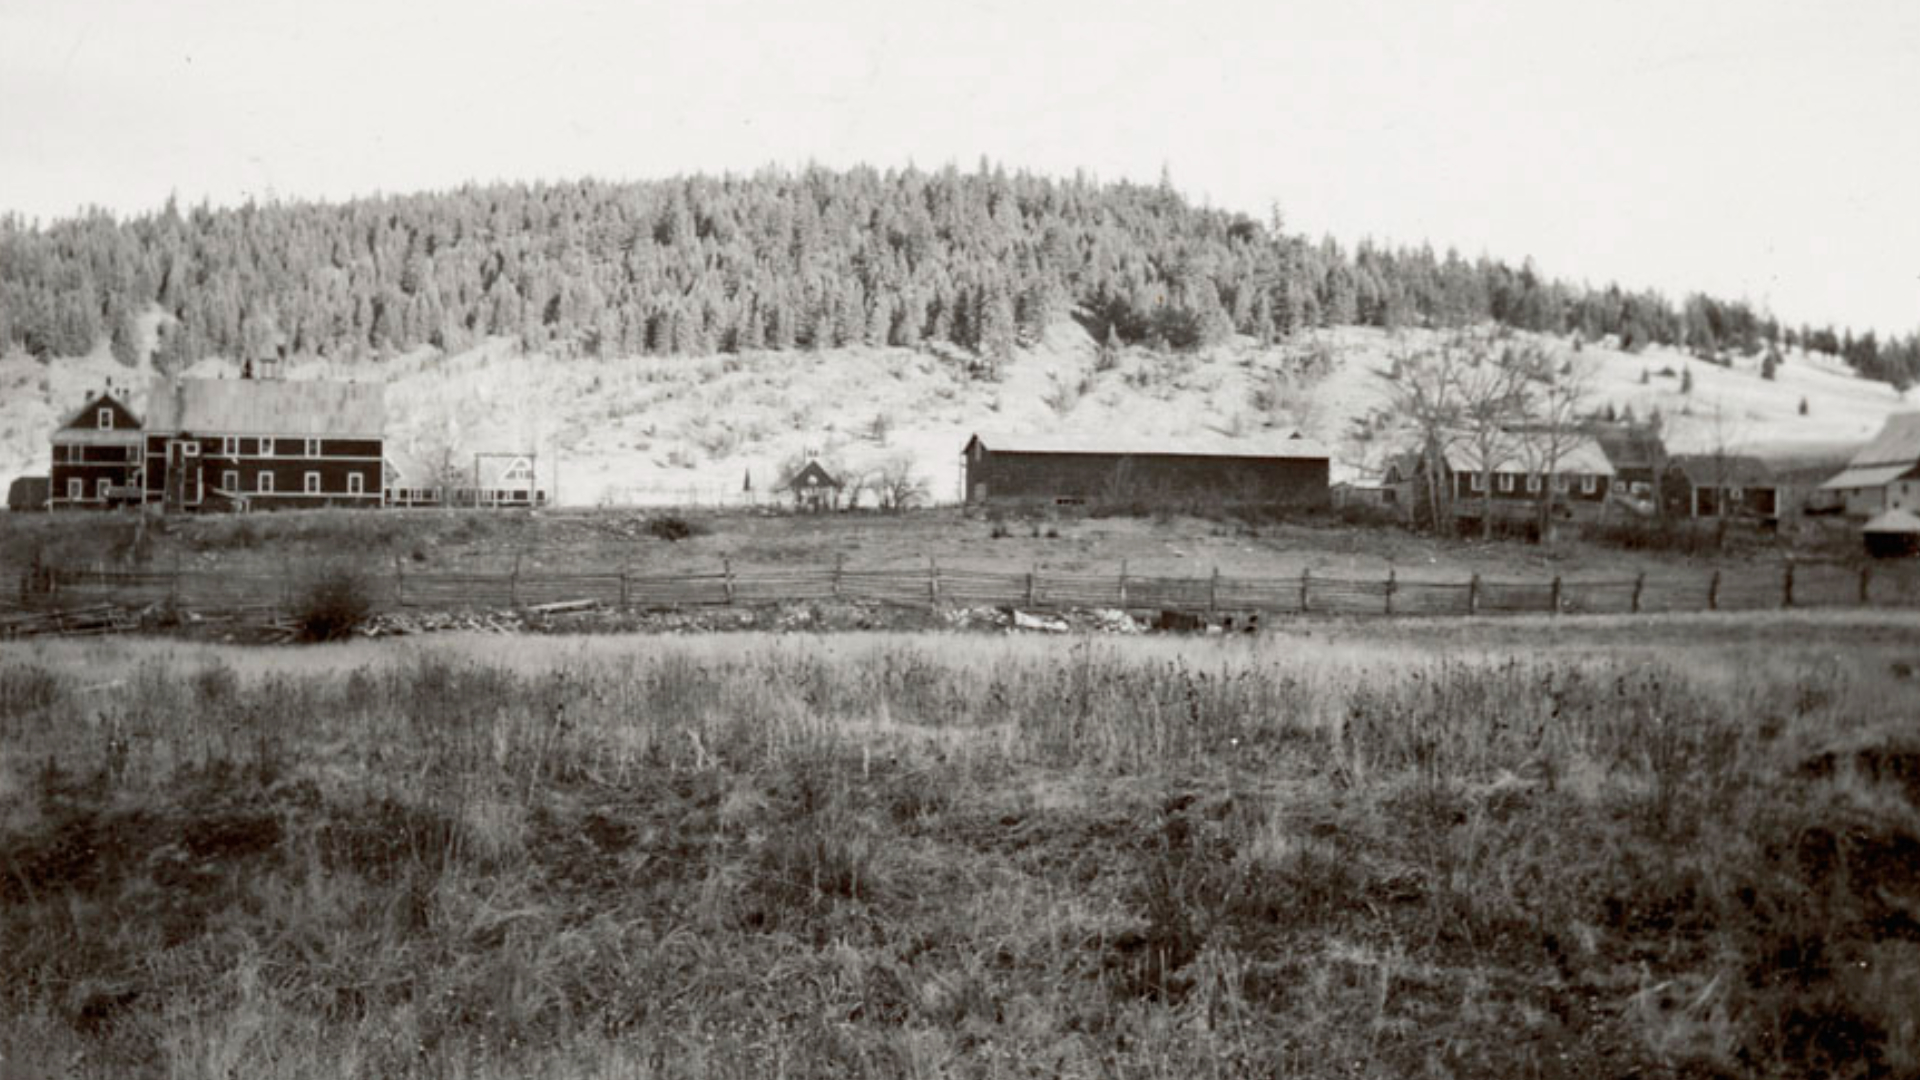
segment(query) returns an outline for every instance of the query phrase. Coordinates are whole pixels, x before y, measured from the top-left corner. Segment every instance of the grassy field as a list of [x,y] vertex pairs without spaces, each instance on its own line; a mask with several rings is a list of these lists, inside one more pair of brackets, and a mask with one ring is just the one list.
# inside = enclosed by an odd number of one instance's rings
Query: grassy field
[[944,567],[986,570],[1024,569],[1037,565],[1060,571],[1115,572],[1124,561],[1134,574],[1203,577],[1216,568],[1229,577],[1296,577],[1305,569],[1317,576],[1380,580],[1390,568],[1406,579],[1464,580],[1474,572],[1496,578],[1601,577],[1760,566],[1776,571],[1783,554],[1859,556],[1852,532],[1808,528],[1806,534],[1782,539],[1735,532],[1726,550],[1696,557],[1602,546],[1576,537],[1548,548],[1519,540],[1471,541],[1429,536],[1386,524],[1352,525],[1331,516],[1294,522],[1256,523],[1177,516],[1016,518],[999,521],[946,508],[900,514],[791,515],[734,511],[685,514],[694,535],[670,541],[652,531],[661,512],[323,511],[159,518],[143,529],[135,515],[0,515],[0,565],[25,566],[37,559],[64,566],[104,565],[267,572],[324,561],[349,561],[381,574],[401,563],[410,572],[604,571],[626,566],[636,573],[713,572],[728,558],[740,567],[831,566],[837,557],[861,567],[925,566],[930,557]]
[[434,640],[429,645],[243,649],[141,640],[19,646],[0,661],[0,1076],[1281,1076],[1910,1075],[1920,1068],[1920,619],[1882,614],[1386,623],[1239,639],[1018,639],[954,635]]

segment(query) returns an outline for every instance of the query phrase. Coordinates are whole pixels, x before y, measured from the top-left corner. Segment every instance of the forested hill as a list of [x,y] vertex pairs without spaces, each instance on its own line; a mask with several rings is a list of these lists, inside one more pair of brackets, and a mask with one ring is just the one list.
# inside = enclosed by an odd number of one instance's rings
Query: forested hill
[[137,318],[155,304],[167,314],[155,359],[171,370],[210,354],[238,358],[290,353],[370,360],[424,344],[454,351],[487,335],[515,335],[530,349],[603,355],[684,354],[946,341],[977,351],[989,368],[1068,308],[1093,317],[1096,335],[1191,349],[1239,332],[1269,341],[1310,325],[1445,325],[1490,320],[1527,330],[1619,336],[1623,345],[1676,344],[1710,358],[1796,344],[1843,355],[1860,374],[1905,385],[1920,374],[1920,334],[1888,343],[1827,328],[1789,327],[1741,302],[1575,286],[1496,260],[1310,241],[1244,215],[1190,205],[1172,187],[1043,178],[982,167],[979,171],[765,171],[749,177],[469,186],[450,192],[181,212],[176,206],[124,222],[100,213],[40,226],[0,218],[0,343],[49,357],[87,353],[105,335],[123,362],[137,362]]

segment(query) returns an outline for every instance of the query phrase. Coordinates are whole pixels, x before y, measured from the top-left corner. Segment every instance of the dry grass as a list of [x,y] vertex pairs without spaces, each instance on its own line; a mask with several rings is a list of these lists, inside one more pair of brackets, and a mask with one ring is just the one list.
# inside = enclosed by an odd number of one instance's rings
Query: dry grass
[[[1920,1069],[1920,764],[1910,622],[1772,619],[1758,644],[1733,620],[1575,622],[1529,640],[1524,627],[1461,623],[1458,645],[1395,627],[1249,640],[1048,640],[945,637],[450,640],[412,649],[232,650],[154,642],[35,646],[0,660],[0,1017],[0,1056],[28,1076],[988,1076],[1872,1074]],[[1844,651],[1810,643],[1812,628],[1847,641]]]

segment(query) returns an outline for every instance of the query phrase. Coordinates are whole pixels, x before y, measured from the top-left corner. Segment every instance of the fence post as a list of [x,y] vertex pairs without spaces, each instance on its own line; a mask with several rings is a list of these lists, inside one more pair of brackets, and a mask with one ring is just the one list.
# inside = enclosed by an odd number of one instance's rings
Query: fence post
[[1473,615],[1478,613],[1480,586],[1480,575],[1476,572],[1470,577],[1468,595],[1468,614]]
[[1209,581],[1208,606],[1209,611],[1217,610],[1218,602],[1219,571],[1217,565],[1212,570]]
[[1310,609],[1310,568],[1303,568],[1301,577],[1299,599],[1299,607],[1302,614],[1308,613]]
[[837,553],[832,582],[832,592],[834,597],[839,598],[842,594],[842,579],[845,558],[843,553]]
[[1631,602],[1631,611],[1636,614],[1640,613],[1645,579],[1645,572],[1640,572],[1635,579]]
[[1713,611],[1718,611],[1718,602],[1721,580],[1721,572],[1717,567],[1713,572],[1709,583],[1708,598],[1708,610]]
[[404,565],[401,557],[397,552],[394,556],[395,574],[395,580],[394,603],[396,607],[404,606]]
[[1121,565],[1119,580],[1119,604],[1122,609],[1128,607],[1128,565],[1127,560],[1123,558]]
[[1393,606],[1393,598],[1396,587],[1396,569],[1390,566],[1385,588],[1384,610],[1385,614],[1390,616],[1394,613]]
[[939,603],[939,575],[937,561],[934,557],[929,556],[929,592],[930,602],[936,607]]
[[1859,577],[1859,586],[1858,601],[1861,606],[1869,606],[1871,602],[1870,590],[1871,574],[1871,564],[1862,566]]
[[629,604],[629,572],[628,567],[624,562],[619,570],[620,605],[624,610]]
[[1783,608],[1792,608],[1794,604],[1794,585],[1795,565],[1793,560],[1789,557],[1786,561],[1783,576],[1783,591],[1782,604]]
[[513,566],[510,577],[510,607],[519,607],[518,584],[522,556],[521,552],[516,552]]
[[1033,564],[1028,573],[1026,580],[1026,605],[1029,609],[1035,606],[1035,593],[1037,570],[1037,564]]
[[1560,612],[1562,593],[1562,580],[1560,575],[1556,573],[1551,582],[1550,603],[1550,614],[1557,616]]
[[733,605],[735,597],[735,588],[734,577],[731,565],[730,556],[723,556],[723,583],[726,604]]

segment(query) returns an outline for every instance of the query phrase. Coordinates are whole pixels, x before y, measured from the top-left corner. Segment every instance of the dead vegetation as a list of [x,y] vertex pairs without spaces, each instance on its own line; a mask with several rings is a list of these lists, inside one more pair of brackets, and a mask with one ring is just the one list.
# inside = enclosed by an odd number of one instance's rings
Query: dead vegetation
[[1789,631],[1749,646],[1735,628],[1694,627],[1660,642],[1526,633],[1452,650],[1405,639],[1397,660],[1326,637],[1274,644],[953,638],[689,639],[649,645],[467,646],[393,656],[370,649],[177,655],[168,646],[40,649],[0,661],[0,733],[14,750],[0,776],[0,1053],[12,1067],[61,1075],[362,1075],[1295,1075],[1891,1075],[1920,1069],[1920,834],[1910,637],[1851,635],[1847,661]]

